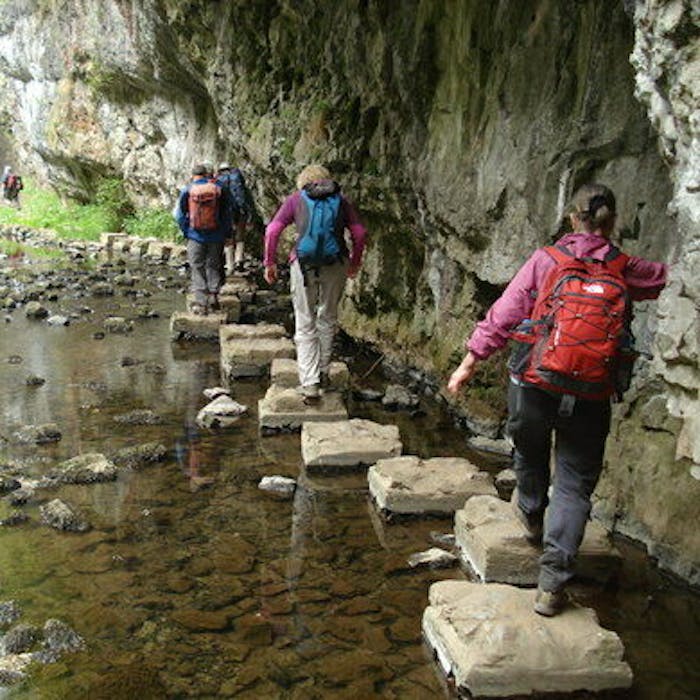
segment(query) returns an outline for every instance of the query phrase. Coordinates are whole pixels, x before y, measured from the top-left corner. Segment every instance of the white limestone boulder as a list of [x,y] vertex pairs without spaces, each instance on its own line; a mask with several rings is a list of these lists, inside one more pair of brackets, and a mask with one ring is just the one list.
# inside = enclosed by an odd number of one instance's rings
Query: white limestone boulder
[[200,410],[196,418],[196,422],[200,427],[211,428],[224,428],[230,426],[239,420],[241,416],[247,412],[248,408],[244,405],[237,402],[228,395],[220,395],[214,399]]
[[[280,386],[287,387],[296,387],[299,383],[298,368],[297,361],[292,358],[281,358],[273,361],[270,372],[271,382]],[[348,388],[350,380],[349,370],[347,364],[342,362],[331,362],[329,369],[330,388],[343,390]]]
[[[483,580],[521,585],[536,585],[539,571],[538,561],[542,551],[541,547],[530,544],[525,538],[524,528],[516,518],[510,503],[491,496],[479,496],[469,500],[455,514],[454,532],[462,561]],[[620,553],[611,542],[605,529],[596,521],[588,523],[582,544],[577,557],[577,573],[580,577],[604,581],[616,573],[621,563]]]
[[175,341],[183,339],[190,340],[217,340],[219,337],[219,329],[226,321],[226,315],[223,313],[211,313],[205,316],[195,314],[185,311],[176,311],[171,315],[170,324],[170,334],[171,340]]
[[319,401],[305,402],[304,398],[293,388],[287,388],[271,385],[263,398],[258,402],[258,409],[260,428],[265,432],[287,431],[298,430],[306,422],[314,422],[347,421],[348,415],[346,408],[339,393],[329,393],[322,396]]
[[593,610],[571,605],[556,617],[544,618],[533,612],[535,592],[500,584],[482,584],[463,581],[442,581],[431,585],[429,592],[429,605],[424,612],[422,626],[424,635],[446,673],[453,676],[459,693],[467,691],[475,697],[505,697],[551,692],[567,693],[582,690],[597,692],[604,690],[630,687],[633,678],[631,668],[623,659],[624,647],[617,634],[601,627]]
[[402,447],[398,427],[394,425],[383,425],[369,420],[356,418],[345,421],[303,423],[301,437],[302,458],[308,472],[320,467],[356,467],[362,465],[372,465],[380,459],[401,455]]
[[492,477],[486,472],[481,471],[467,459],[454,457],[422,459],[414,455],[380,460],[367,471],[370,493],[380,509],[401,514],[423,514],[434,513],[449,514],[462,507],[467,499],[482,494],[497,495]]

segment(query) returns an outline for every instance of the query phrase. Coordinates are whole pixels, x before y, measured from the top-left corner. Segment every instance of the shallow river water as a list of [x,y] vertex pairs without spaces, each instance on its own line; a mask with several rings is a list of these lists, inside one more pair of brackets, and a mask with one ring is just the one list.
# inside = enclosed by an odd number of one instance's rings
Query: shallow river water
[[[431,546],[430,532],[451,532],[451,520],[383,522],[368,501],[364,475],[317,477],[298,489],[292,501],[269,496],[256,487],[262,475],[300,476],[299,435],[262,436],[255,415],[268,381],[244,381],[234,386],[234,398],[250,407],[249,415],[227,430],[214,433],[195,429],[195,414],[207,402],[201,390],[220,384],[217,345],[171,343],[168,332],[169,313],[184,304],[176,271],[164,268],[141,271],[150,297],[141,299],[118,292],[107,298],[80,297],[66,289],[49,308],[64,314],[91,307],[64,328],[26,319],[20,308],[0,328],[0,436],[23,425],[56,422],[64,435],[58,443],[29,448],[0,443],[0,462],[37,477],[61,460],[86,452],[112,453],[121,448],[158,440],[168,448],[167,460],[132,471],[122,470],[116,482],[39,491],[24,508],[30,522],[0,529],[0,600],[16,600],[22,608],[22,621],[41,626],[48,617],[66,621],[86,640],[86,650],[30,670],[30,680],[6,692],[11,698],[358,698],[443,698],[452,692],[422,641],[420,623],[430,582],[467,576],[459,570],[406,571],[406,557]],[[616,586],[575,586],[574,599],[596,608],[603,625],[620,633],[636,678],[634,688],[610,697],[651,700],[700,698],[700,598],[660,574],[636,547],[620,542],[626,560]],[[350,414],[399,424],[406,454],[476,456],[468,450],[465,437],[439,405],[423,399],[424,416],[390,413],[373,404],[350,402]],[[60,532],[39,524],[38,505],[58,496],[78,508],[93,526],[87,534]],[[136,320],[132,334],[97,336],[107,315],[133,316],[138,303],[149,303],[160,317]],[[123,425],[114,418],[134,409],[151,409],[163,419],[156,425]],[[25,382],[30,373],[46,378],[45,385],[32,387]],[[365,382],[384,383],[379,368]],[[357,378],[366,367],[359,360],[353,368]],[[10,509],[0,502],[0,518]]]

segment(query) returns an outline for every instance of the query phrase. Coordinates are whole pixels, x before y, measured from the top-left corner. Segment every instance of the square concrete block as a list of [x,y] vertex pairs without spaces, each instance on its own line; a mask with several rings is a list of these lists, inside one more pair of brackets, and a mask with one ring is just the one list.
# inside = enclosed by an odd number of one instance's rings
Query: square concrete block
[[167,261],[170,257],[172,251],[173,245],[172,243],[156,240],[149,241],[145,254],[146,257],[159,261]]
[[368,470],[369,489],[379,508],[392,512],[405,514],[440,513],[449,514],[462,507],[467,499],[480,494],[497,495],[492,477],[464,458],[440,458],[424,459],[414,456],[406,456],[380,460]]
[[[270,372],[271,379],[271,383],[286,387],[295,387],[299,385],[298,369],[297,360],[291,359],[278,359],[273,361]],[[332,388],[343,390],[348,388],[350,379],[349,369],[345,363],[341,362],[332,362],[329,368],[330,383]]]
[[623,659],[624,647],[617,634],[601,627],[593,610],[571,605],[556,617],[544,618],[532,612],[535,591],[499,584],[485,584],[451,580],[434,583],[429,590],[429,604],[424,613],[422,623],[423,633],[446,674],[453,676],[459,696],[469,693],[476,697],[519,697],[536,693],[568,693],[578,691],[600,692],[607,689],[628,688],[632,683],[632,670]]
[[305,422],[320,422],[347,421],[348,413],[341,396],[338,392],[333,392],[323,395],[319,401],[305,402],[302,396],[293,388],[287,388],[271,385],[264,398],[259,401],[258,406],[260,427],[265,432],[292,430],[298,430]]
[[287,334],[284,326],[277,324],[261,323],[255,324],[227,324],[221,327],[220,332],[220,340],[222,347],[230,340],[249,339],[278,338],[285,338]]
[[295,347],[292,341],[283,337],[245,337],[243,338],[230,338],[222,343],[220,360],[221,364],[222,380],[227,387],[235,378],[262,376],[268,372],[271,362],[276,358],[295,357]]
[[[524,529],[515,516],[510,503],[490,496],[479,496],[471,499],[465,503],[463,508],[455,513],[454,531],[462,559],[482,580],[521,585],[536,585],[539,571],[538,561],[542,551],[541,547],[530,544],[524,537]],[[598,522],[589,522],[577,559],[577,572],[579,576],[597,580],[606,580],[616,573],[621,563],[620,553],[612,544],[605,529]]]
[[128,234],[120,232],[104,232],[100,234],[100,244],[105,248],[109,250],[112,249],[116,241],[123,241],[129,238]]
[[216,341],[219,337],[219,328],[226,322],[226,317],[224,313],[217,313],[204,316],[194,314],[186,312],[174,312],[171,317],[170,324],[170,336],[172,340],[178,340],[182,339],[191,340],[201,340]]
[[394,457],[401,454],[402,448],[398,427],[394,425],[384,425],[363,419],[353,419],[346,421],[304,423],[302,427],[301,440],[302,457],[308,472],[313,472],[314,468],[327,467],[354,467],[362,465],[373,465],[378,459]]

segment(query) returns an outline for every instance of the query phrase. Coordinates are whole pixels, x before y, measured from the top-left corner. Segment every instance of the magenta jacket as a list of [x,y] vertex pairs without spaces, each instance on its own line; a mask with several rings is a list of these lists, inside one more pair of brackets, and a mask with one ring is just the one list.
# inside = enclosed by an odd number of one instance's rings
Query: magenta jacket
[[[543,249],[537,249],[516,274],[500,297],[491,307],[483,320],[479,322],[464,346],[478,359],[485,359],[508,343],[511,329],[530,316],[534,305],[536,295],[548,272],[556,263]],[[631,300],[637,301],[656,298],[666,283],[667,269],[666,263],[654,262],[630,255],[624,274]],[[582,232],[565,234],[556,244],[566,246],[576,257],[588,257],[603,260],[610,249],[611,245],[608,239],[593,233]]]
[[[276,253],[280,235],[285,228],[293,223],[301,192],[297,191],[288,196],[267,226],[265,233],[265,249],[263,262],[266,267],[276,264]],[[352,242],[352,250],[350,256],[351,267],[359,267],[363,252],[367,233],[366,229],[361,222],[353,204],[342,194],[340,214],[344,219],[344,227],[350,231]],[[296,259],[296,253],[294,248],[289,256],[290,262]]]

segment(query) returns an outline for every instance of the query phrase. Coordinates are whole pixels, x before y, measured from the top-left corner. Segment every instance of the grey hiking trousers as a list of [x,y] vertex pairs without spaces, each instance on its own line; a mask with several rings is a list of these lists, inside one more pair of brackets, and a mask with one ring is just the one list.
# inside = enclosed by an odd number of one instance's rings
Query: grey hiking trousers
[[[534,387],[518,385],[511,381],[508,394],[509,414],[507,429],[515,445],[514,468],[516,473],[519,505],[526,514],[537,516],[545,512],[543,550],[540,560],[539,587],[546,591],[558,591],[573,577],[575,560],[591,510],[591,497],[600,476],[606,439],[609,431],[611,410],[609,400],[595,401],[576,399],[571,415],[560,415],[561,398]],[[550,457],[553,433],[555,437],[555,465],[551,498],[548,502],[548,491],[550,484]]]
[[194,295],[196,303],[206,306],[209,294],[218,294],[224,281],[224,262],[223,253],[224,245],[223,241],[206,243],[201,243],[192,239],[187,240],[187,252],[191,278],[191,291]]

